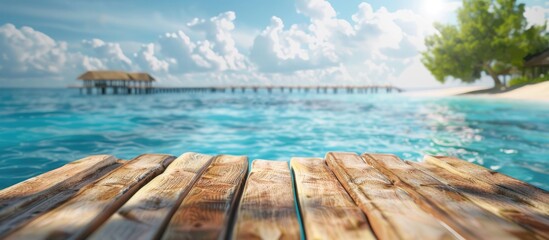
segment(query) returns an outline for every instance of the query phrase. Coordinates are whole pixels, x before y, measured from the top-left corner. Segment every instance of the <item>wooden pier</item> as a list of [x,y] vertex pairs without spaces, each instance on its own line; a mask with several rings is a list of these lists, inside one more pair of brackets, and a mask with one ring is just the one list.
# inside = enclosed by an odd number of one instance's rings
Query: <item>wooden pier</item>
[[157,80],[147,73],[137,73],[118,71],[87,71],[79,76],[77,80],[81,80],[83,84],[79,86],[68,86],[79,90],[81,94],[90,94],[104,95],[108,94],[119,95],[164,93],[239,93],[251,92],[256,93],[262,92],[273,93],[312,93],[323,94],[334,93],[332,94],[343,93],[351,94],[354,93],[387,93],[400,92],[404,91],[400,88],[389,85],[344,85],[322,86],[285,86],[281,85],[277,86],[270,85],[216,86],[188,87],[154,87],[153,82]]
[[96,85],[92,84],[85,86],[69,86],[69,88],[74,88],[79,89],[81,94],[112,95],[150,94],[161,93],[270,93],[268,94],[277,93],[328,94],[365,94],[388,93],[399,93],[404,91],[403,89],[389,85],[350,86],[227,86],[205,87],[155,87],[151,85],[144,86],[122,85],[118,86],[104,85]]
[[549,192],[494,171],[451,157],[426,156],[423,162],[402,161],[395,155],[366,153],[362,154],[331,152],[323,158],[292,158],[290,162],[259,160],[252,161],[250,172],[247,157],[223,155],[213,156],[194,153],[186,153],[177,158],[162,154],[145,154],[128,161],[105,155],[89,156],[0,191],[0,239],[299,239],[303,236],[308,239],[549,239]]
[[77,78],[83,82],[83,86],[69,86],[69,88],[79,88],[81,93],[93,94],[94,90],[96,94],[106,95],[109,91],[113,94],[128,94],[147,93],[151,93],[151,89],[153,89],[152,83],[157,80],[147,73],[137,72],[109,71],[87,71]]

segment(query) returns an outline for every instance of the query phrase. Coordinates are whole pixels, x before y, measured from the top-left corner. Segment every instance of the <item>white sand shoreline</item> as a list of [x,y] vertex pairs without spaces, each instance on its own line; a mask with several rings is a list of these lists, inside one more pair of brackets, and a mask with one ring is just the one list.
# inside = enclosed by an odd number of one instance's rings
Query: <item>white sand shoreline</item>
[[480,86],[473,86],[469,87],[456,87],[439,89],[421,90],[416,90],[406,91],[402,93],[407,96],[422,97],[438,97],[453,96],[473,91],[479,90],[486,89],[486,87]]
[[[461,95],[461,96],[485,98],[496,99],[506,99],[523,100],[547,102],[549,103],[549,81],[528,85],[507,92],[501,93],[496,93],[492,94],[488,93],[484,94],[479,94]],[[421,90],[404,92],[403,94],[407,96],[418,97],[436,97],[455,96],[469,92],[478,90],[489,89],[489,88],[481,86],[473,86],[469,87],[460,87],[441,89],[425,90]]]

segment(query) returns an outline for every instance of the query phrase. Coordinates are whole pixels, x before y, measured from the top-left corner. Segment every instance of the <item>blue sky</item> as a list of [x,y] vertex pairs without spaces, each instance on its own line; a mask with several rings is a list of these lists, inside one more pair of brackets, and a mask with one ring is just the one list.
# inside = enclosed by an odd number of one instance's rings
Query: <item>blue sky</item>
[[[392,1],[362,1],[354,0],[336,1],[314,0],[248,1],[236,0],[134,1],[110,0],[87,1],[53,0],[48,1],[6,0],[0,3],[0,46],[3,50],[0,60],[0,87],[25,86],[63,86],[74,83],[77,75],[83,71],[97,69],[113,69],[150,72],[158,78],[161,85],[198,85],[249,84],[344,84],[387,83],[407,87],[434,87],[443,86],[434,81],[419,61],[424,37],[434,33],[433,21],[451,23],[455,21],[455,12],[461,1],[448,0]],[[543,22],[549,17],[549,3],[541,0],[526,1],[527,19],[534,24]],[[448,85],[457,85],[458,81],[450,81]],[[490,81],[481,81],[477,84],[488,84]]]

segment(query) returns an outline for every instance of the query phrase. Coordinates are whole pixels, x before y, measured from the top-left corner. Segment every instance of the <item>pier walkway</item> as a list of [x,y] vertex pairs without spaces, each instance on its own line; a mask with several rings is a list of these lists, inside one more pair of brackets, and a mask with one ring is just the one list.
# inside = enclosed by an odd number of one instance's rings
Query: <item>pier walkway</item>
[[71,86],[68,87],[79,89],[81,94],[96,94],[100,95],[111,94],[117,95],[140,94],[167,93],[240,93],[251,92],[256,93],[260,92],[273,93],[306,93],[329,94],[334,94],[343,93],[347,94],[386,93],[399,93],[403,91],[403,89],[388,85],[354,86],[228,86],[206,87],[160,87],[146,86],[114,85],[105,84],[101,85]]
[[360,155],[352,153],[330,152],[323,158],[292,158],[290,163],[282,161],[256,160],[249,167],[247,157],[223,155],[212,156],[195,153],[186,153],[178,157],[161,154],[143,154],[131,160],[121,160],[109,155],[89,156],[0,191],[0,239],[299,239],[303,236],[309,239],[549,239],[549,192],[502,174],[456,158],[426,156],[423,162],[404,161],[393,155],[367,153]]

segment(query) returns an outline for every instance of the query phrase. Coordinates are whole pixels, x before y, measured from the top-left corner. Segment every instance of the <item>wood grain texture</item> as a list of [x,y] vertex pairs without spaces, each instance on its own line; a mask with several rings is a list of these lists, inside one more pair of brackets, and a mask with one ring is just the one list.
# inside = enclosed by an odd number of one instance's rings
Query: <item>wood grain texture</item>
[[3,220],[12,218],[18,215],[30,205],[39,200],[44,199],[67,188],[78,183],[102,168],[115,164],[116,158],[109,155],[95,155],[71,162],[61,167],[29,179],[0,191],[0,224]]
[[46,212],[60,205],[78,193],[80,189],[84,188],[84,187],[118,168],[125,163],[118,161],[115,164],[102,168],[96,172],[71,186],[58,192],[41,199],[25,207],[23,211],[18,212],[17,215],[11,217],[0,222],[0,239],[8,235],[10,232],[15,230]]
[[472,202],[456,190],[428,175],[420,170],[413,167],[393,155],[379,154],[364,154],[362,158],[392,180],[395,184],[403,189],[410,194],[421,207],[445,223],[460,235],[467,239],[534,239],[535,235],[526,229],[516,224],[499,217],[481,208]]
[[88,185],[67,202],[35,219],[20,229],[7,236],[7,239],[82,239],[86,237],[101,224],[143,185],[157,175],[161,173],[164,169],[174,158],[168,155],[154,154],[146,154],[138,157],[93,183]]
[[291,158],[291,166],[294,172],[297,195],[304,227],[307,239],[375,239],[374,235],[365,216],[360,209],[353,201],[327,166],[324,160],[319,158]]
[[96,239],[100,240],[105,239],[154,239],[160,236],[172,215],[193,185],[207,167],[213,158],[212,156],[193,153],[185,153],[171,163],[162,174],[156,177],[148,183],[135,194],[92,235],[89,239]]
[[260,160],[254,160],[252,164],[252,168],[246,182],[243,194],[236,217],[236,222],[233,234],[233,239],[276,239],[287,240],[300,238],[300,228],[295,208],[294,195],[290,170],[287,162]]
[[428,163],[406,162],[442,182],[449,185],[464,195],[473,202],[483,208],[501,217],[505,218],[529,229],[535,232],[545,239],[549,239],[549,216],[541,214],[521,204],[520,200],[495,191],[490,184],[485,183],[472,180],[458,176],[440,167]]
[[451,157],[441,157],[425,156],[424,161],[445,169],[457,175],[467,178],[476,182],[480,182],[481,181],[490,184],[500,192],[504,192],[509,195],[511,195],[532,206],[532,208],[543,214],[549,215],[549,192],[545,191],[534,186],[508,176],[472,163]]
[[327,164],[353,199],[368,217],[368,219],[378,239],[457,239],[439,220],[422,210],[406,192],[397,186],[389,179],[369,164],[363,161],[361,157],[354,153],[327,153],[326,158]]
[[245,181],[248,168],[248,161],[246,156],[240,156],[218,155],[192,188],[172,217],[163,235],[162,239],[222,239],[226,237],[230,218],[237,202]]

